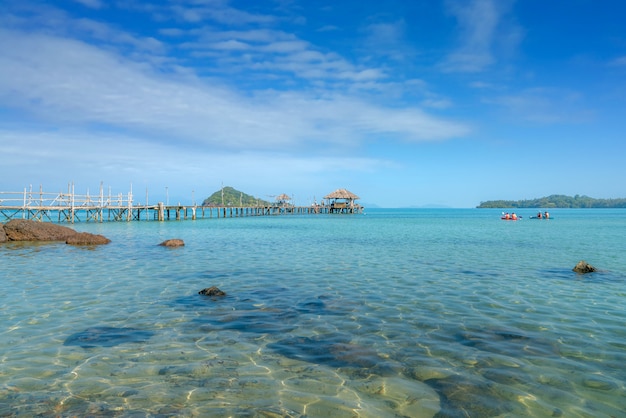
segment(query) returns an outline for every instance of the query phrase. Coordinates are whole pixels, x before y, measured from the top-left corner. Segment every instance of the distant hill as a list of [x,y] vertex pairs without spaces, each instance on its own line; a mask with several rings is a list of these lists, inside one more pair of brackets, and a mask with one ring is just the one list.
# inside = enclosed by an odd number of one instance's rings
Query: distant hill
[[527,200],[519,200],[515,201],[507,200],[497,200],[482,202],[476,208],[626,208],[626,198],[610,199],[597,199],[586,196],[575,195],[574,197],[563,195],[549,195],[551,196]]
[[217,191],[207,198],[202,203],[203,206],[232,206],[241,207],[264,206],[268,206],[272,204],[267,201],[260,199],[237,190],[232,187],[225,187]]

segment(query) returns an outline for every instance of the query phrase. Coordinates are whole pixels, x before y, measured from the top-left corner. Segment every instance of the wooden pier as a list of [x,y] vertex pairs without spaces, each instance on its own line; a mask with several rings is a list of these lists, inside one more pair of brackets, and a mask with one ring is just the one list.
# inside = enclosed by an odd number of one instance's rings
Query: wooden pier
[[162,202],[155,204],[134,202],[132,193],[105,196],[101,190],[98,196],[74,194],[72,190],[67,193],[50,193],[27,191],[26,189],[22,192],[0,192],[0,223],[15,219],[26,219],[50,222],[68,223],[85,222],[193,220],[208,218],[231,218],[257,216],[331,214],[353,214],[362,213],[363,208],[359,205],[339,203],[305,206],[297,206],[285,203],[273,205],[240,207],[228,206],[169,205]]

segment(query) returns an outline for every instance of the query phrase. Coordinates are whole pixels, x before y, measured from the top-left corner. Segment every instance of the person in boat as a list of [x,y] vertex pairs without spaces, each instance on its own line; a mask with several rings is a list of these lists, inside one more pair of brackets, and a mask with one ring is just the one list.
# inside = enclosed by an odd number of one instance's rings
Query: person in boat
[[549,213],[546,211],[544,214],[544,218],[547,219],[549,218]]
[[542,214],[543,213],[539,212],[538,211],[537,218],[541,219],[542,218]]
[[510,219],[510,216],[508,212],[506,214],[505,212],[504,219],[506,220]]
[[515,212],[513,214],[512,212],[511,219],[513,220],[517,220],[518,218],[518,217]]

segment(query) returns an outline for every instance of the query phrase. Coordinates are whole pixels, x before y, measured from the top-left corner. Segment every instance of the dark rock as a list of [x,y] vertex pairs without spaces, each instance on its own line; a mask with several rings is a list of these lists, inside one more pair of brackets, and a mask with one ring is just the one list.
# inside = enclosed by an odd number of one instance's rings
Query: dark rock
[[597,271],[597,269],[583,260],[580,260],[573,269],[575,272],[583,274]]
[[183,240],[181,239],[168,239],[159,244],[160,246],[171,247],[178,247],[183,246],[185,245]]
[[293,337],[278,341],[274,343],[268,344],[268,348],[288,358],[307,362],[315,364],[321,364],[333,367],[352,368],[364,368],[371,369],[375,367],[380,363],[384,363],[384,359],[378,356],[377,352],[370,348],[356,345],[351,343],[349,337],[340,335],[331,335],[329,336],[321,335],[313,337]]
[[65,241],[71,236],[78,233],[72,229],[67,227],[46,222],[41,222],[22,219],[8,221],[4,226],[4,231],[8,241]]
[[0,225],[0,243],[5,242],[8,240],[8,239],[4,230],[4,227],[1,223]]
[[73,245],[103,245],[112,242],[107,238],[102,235],[88,233],[86,232],[81,232],[73,235],[67,238],[66,244]]
[[254,311],[233,312],[230,316],[220,313],[217,317],[209,316],[201,317],[193,322],[200,324],[199,328],[204,332],[209,332],[223,330],[229,330],[257,334],[273,334],[284,335],[292,331],[297,328],[294,324],[294,320],[289,313],[278,312],[273,310],[260,310]]
[[488,382],[476,377],[465,377],[457,375],[452,375],[448,377],[440,379],[434,378],[423,381],[433,388],[440,396],[441,409],[433,418],[493,417],[498,416],[506,416],[511,410],[510,405],[502,402],[501,397],[497,390],[497,384]]
[[79,346],[84,348],[101,347],[110,347],[125,343],[142,343],[147,341],[152,337],[154,333],[150,331],[127,327],[116,327],[103,326],[99,327],[92,327],[80,332],[70,335],[64,342],[64,346]]
[[221,290],[215,286],[211,286],[213,287],[205,288],[198,292],[199,294],[207,296],[226,296],[226,293]]

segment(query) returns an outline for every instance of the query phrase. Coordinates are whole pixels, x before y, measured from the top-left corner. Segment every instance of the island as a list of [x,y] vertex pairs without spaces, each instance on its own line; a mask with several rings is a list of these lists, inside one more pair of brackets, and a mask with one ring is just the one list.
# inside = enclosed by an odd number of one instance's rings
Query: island
[[551,195],[546,197],[524,200],[495,200],[482,202],[476,208],[626,208],[626,198],[604,199],[599,199],[581,195],[570,196],[564,195]]
[[233,187],[227,186],[217,191],[203,201],[201,206],[229,206],[246,207],[267,206],[271,206],[272,203],[258,198],[235,189]]

